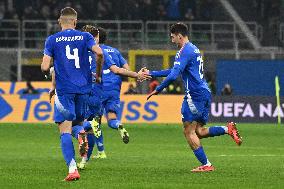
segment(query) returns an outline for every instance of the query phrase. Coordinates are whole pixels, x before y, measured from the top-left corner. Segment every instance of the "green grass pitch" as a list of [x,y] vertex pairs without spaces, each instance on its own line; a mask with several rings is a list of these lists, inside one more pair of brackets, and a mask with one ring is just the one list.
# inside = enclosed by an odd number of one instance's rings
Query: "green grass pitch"
[[[243,145],[239,148],[229,136],[225,136],[203,139],[202,143],[209,159],[216,168],[216,172],[206,173],[190,173],[191,168],[200,165],[186,143],[182,131],[181,124],[172,125],[153,124],[125,125],[130,134],[130,144],[123,144],[117,131],[111,129],[104,125],[105,148],[108,158],[104,160],[91,160],[86,170],[80,172],[82,178],[78,181],[70,183],[62,181],[67,173],[67,168],[64,162],[60,149],[58,129],[55,124],[0,124],[0,185],[0,189],[13,188],[74,188],[79,189],[88,188],[105,189],[116,188],[168,188],[172,189],[181,188],[214,188],[218,189],[247,188],[284,188],[284,127],[268,124],[239,124],[238,127],[244,140]],[[74,141],[75,146],[77,150],[77,142]]]

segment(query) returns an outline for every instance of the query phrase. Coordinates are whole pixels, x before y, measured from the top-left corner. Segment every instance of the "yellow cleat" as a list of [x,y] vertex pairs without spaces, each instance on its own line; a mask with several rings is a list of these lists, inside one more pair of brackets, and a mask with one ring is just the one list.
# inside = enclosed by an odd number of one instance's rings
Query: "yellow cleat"
[[122,139],[125,144],[127,144],[129,141],[129,135],[126,129],[121,125],[120,125],[118,129],[120,133]]
[[99,123],[95,117],[91,122],[91,126],[93,130],[95,137],[98,138],[100,137],[102,133],[101,130]]
[[83,161],[79,162],[81,163],[77,163],[77,166],[79,170],[84,170],[86,167],[87,162]]
[[96,155],[93,156],[94,159],[106,159],[107,157],[105,152],[103,151],[98,151]]

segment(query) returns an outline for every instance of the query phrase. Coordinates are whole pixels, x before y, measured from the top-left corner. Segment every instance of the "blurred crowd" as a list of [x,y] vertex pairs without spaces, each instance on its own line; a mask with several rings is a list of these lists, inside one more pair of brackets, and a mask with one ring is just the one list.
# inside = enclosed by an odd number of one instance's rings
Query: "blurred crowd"
[[[0,19],[57,19],[59,11],[66,6],[74,7],[78,11],[79,19],[119,20],[197,20],[208,21],[212,20],[217,13],[215,8],[217,3],[213,0],[80,0],[60,0],[62,1],[54,0],[0,0]],[[284,0],[237,0],[239,1],[229,0],[244,20],[251,21],[257,21],[261,22],[277,18],[280,18],[282,8],[284,7]]]
[[208,20],[212,19],[212,8],[214,5],[214,0],[140,0],[84,0],[80,1],[76,0],[60,0],[62,1],[54,0],[3,0],[0,4],[0,20],[3,19],[57,19],[59,11],[66,6],[74,7],[78,13],[79,19],[88,19],[111,20],[148,20]]

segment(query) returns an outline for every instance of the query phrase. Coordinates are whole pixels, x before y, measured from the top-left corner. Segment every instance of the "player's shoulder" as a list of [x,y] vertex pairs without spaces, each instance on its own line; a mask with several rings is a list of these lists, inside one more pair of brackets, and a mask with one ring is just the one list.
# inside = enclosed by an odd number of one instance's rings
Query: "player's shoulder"
[[57,33],[49,35],[46,39],[46,41],[50,42],[51,41],[54,39],[55,39],[56,35],[58,32]]
[[117,50],[113,47],[108,45],[103,45],[105,44],[101,45],[100,45],[103,49],[109,53],[115,53],[116,51]]
[[184,46],[185,52],[191,53],[194,52],[199,52],[199,51],[198,47],[193,44],[189,42],[190,43],[188,43]]
[[79,30],[76,30],[74,29],[72,30],[64,32],[68,34],[68,35],[75,36],[80,36],[81,38],[81,39],[85,40],[83,39],[93,38],[93,36],[88,32],[83,31]]
[[117,48],[113,47],[112,48],[114,53],[119,56],[121,54],[119,50]]

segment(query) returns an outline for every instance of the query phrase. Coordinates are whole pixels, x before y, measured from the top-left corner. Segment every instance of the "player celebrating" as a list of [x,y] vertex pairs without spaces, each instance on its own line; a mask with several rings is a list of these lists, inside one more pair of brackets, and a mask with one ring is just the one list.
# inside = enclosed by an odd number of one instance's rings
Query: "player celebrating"
[[[135,78],[141,81],[152,78],[147,74],[141,71],[137,73],[132,71],[127,70],[128,66],[124,66],[124,68],[121,68],[120,62],[113,58],[119,53],[115,52],[117,54],[111,54],[115,51],[109,47],[106,49],[107,46],[100,46],[103,50],[104,55],[103,72],[102,79],[101,83],[93,83],[93,87],[91,95],[89,99],[89,106],[88,121],[84,121],[84,128],[88,133],[87,137],[89,146],[88,150],[87,157],[83,157],[81,162],[77,165],[80,169],[84,169],[92,153],[93,148],[94,144],[94,136],[93,132],[95,133],[97,146],[98,148],[98,154],[94,157],[101,158],[106,158],[104,151],[103,140],[103,136],[100,127],[100,122],[103,108],[108,108],[108,105],[102,106],[103,99],[105,94],[109,90],[106,90],[106,85],[109,85],[109,79],[114,80],[114,81],[113,85],[118,83],[119,85],[118,89],[120,90],[121,78],[120,83],[115,80],[113,76],[120,77],[120,76],[115,75],[116,74],[125,76]],[[105,39],[105,31],[101,28],[96,28],[90,25],[83,26],[83,31],[89,32],[94,36],[97,43],[103,39]],[[120,123],[117,127],[111,126],[113,128],[118,130],[123,140],[128,142],[129,136],[127,132]],[[89,52],[89,59],[93,75],[97,75],[96,71],[98,70],[95,61],[96,60],[93,53]],[[120,101],[115,101],[118,107],[117,112],[120,105]],[[113,98],[119,98],[119,96],[113,96]],[[108,113],[110,108],[105,110]],[[107,74],[110,72],[114,75],[112,75]],[[119,63],[115,63],[114,60],[118,62]],[[125,64],[125,60],[124,60],[123,64]]]
[[[171,69],[159,71],[154,71],[150,72],[150,75],[155,76],[168,77],[147,97],[147,101],[152,95],[156,95],[165,88],[181,74],[185,89],[185,95],[181,111],[185,137],[188,143],[195,155],[202,165],[192,170],[192,172],[203,172],[214,171],[214,168],[207,158],[200,142],[200,139],[208,137],[212,137],[221,135],[228,134],[233,138],[238,145],[241,145],[242,140],[236,127],[235,123],[231,122],[226,125],[228,126],[216,126],[207,128],[203,127],[208,120],[210,101],[211,103],[211,93],[204,78],[203,71],[203,61],[199,50],[196,46],[189,42],[188,35],[188,29],[186,25],[182,23],[176,23],[170,27],[170,33],[171,41],[177,45],[180,49],[176,54],[173,68]],[[148,70],[144,70],[147,74]]]
[[[104,93],[102,103],[104,111],[105,109],[108,126],[114,129],[118,129],[123,141],[126,145],[129,141],[129,136],[128,132],[124,129],[122,123],[118,120],[117,116],[120,110],[120,94],[122,79],[120,75],[115,74],[115,72],[111,70],[104,67],[102,75],[102,86]],[[98,26],[99,32],[99,45],[104,51],[108,52],[117,67],[123,68],[129,71],[129,66],[126,61],[118,50],[110,46],[105,45],[106,40],[107,36],[106,30]],[[93,121],[92,123],[95,134],[97,131],[97,143],[98,153],[93,158],[105,158],[106,156],[104,152],[103,140],[103,136],[101,132],[100,125]]]
[[[42,71],[45,73],[49,72],[52,57],[53,58],[56,84],[55,113],[55,122],[58,123],[61,136],[61,147],[64,158],[69,169],[69,173],[65,180],[68,181],[78,180],[80,176],[77,170],[75,159],[75,154],[71,135],[72,123],[82,125],[82,121],[84,120],[88,97],[91,90],[92,79],[91,76],[90,66],[88,62],[88,50],[91,50],[97,54],[97,63],[101,66],[103,58],[103,53],[100,47],[96,44],[92,35],[88,33],[75,30],[77,19],[77,13],[72,7],[67,7],[61,10],[61,14],[58,20],[61,27],[62,31],[48,37],[45,44],[44,54],[41,66]],[[78,139],[80,143],[79,150],[82,156],[86,155],[87,147],[87,140],[85,132],[81,132]]]

